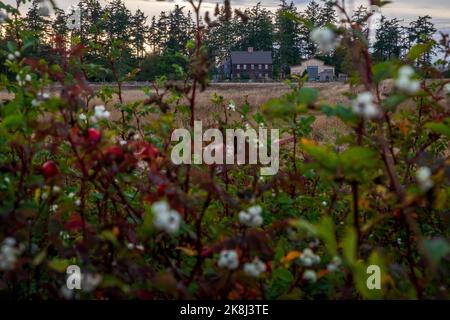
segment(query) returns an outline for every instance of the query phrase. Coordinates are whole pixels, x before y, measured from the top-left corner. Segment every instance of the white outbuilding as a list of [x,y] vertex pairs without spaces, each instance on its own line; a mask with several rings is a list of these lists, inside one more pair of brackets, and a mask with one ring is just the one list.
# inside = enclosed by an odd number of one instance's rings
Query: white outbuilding
[[305,72],[308,74],[308,81],[319,81],[324,82],[331,81],[335,80],[335,68],[332,66],[325,65],[325,63],[318,59],[310,59],[303,62],[299,65],[293,66],[291,68],[291,75],[303,76]]

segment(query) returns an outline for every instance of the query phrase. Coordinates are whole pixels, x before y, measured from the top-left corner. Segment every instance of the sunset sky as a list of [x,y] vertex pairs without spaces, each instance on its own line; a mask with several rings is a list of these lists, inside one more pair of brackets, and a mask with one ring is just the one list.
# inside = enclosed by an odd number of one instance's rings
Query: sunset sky
[[[383,14],[389,17],[397,17],[404,20],[406,24],[418,16],[427,14],[433,16],[433,21],[439,30],[450,33],[450,0],[429,0],[425,1],[419,0],[392,0],[393,2],[382,9]],[[145,0],[125,0],[127,7],[133,11],[139,8],[145,12],[149,16],[157,15],[162,11],[167,11],[171,9],[177,4],[188,7],[190,5],[184,0],[171,0],[167,1]],[[259,1],[239,0],[231,0],[232,6],[242,8],[253,6]],[[265,7],[274,11],[280,2],[276,0],[260,0],[261,4]],[[56,2],[61,8],[65,9],[71,4],[76,4],[78,0],[56,0]],[[213,9],[217,2],[222,3],[222,1],[206,0],[203,6],[204,9]],[[361,4],[366,4],[370,1],[360,0],[354,0],[356,1],[346,0],[350,7],[353,2],[353,7],[357,7]],[[294,0],[294,2],[299,9],[303,9],[310,0]],[[2,0],[5,2],[11,4],[15,2],[14,0]],[[107,1],[101,1],[103,4]]]

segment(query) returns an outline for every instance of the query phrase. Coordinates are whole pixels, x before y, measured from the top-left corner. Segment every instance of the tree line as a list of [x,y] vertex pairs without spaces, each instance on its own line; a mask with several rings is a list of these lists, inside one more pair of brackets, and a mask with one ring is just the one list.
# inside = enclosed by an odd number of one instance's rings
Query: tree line
[[[52,59],[52,49],[56,35],[68,43],[81,43],[90,47],[84,58],[87,65],[97,66],[87,75],[91,81],[110,81],[132,72],[136,80],[151,80],[163,75],[174,78],[180,74],[179,70],[188,68],[189,41],[194,38],[195,24],[193,14],[182,6],[177,5],[170,11],[164,11],[150,19],[140,10],[132,12],[127,8],[123,0],[111,0],[104,7],[96,0],[81,0],[78,4],[78,9],[81,14],[79,28],[70,29],[67,22],[71,17],[69,13],[57,8],[52,16],[43,9],[41,0],[33,0],[27,14],[20,17],[14,27],[27,34],[35,42],[27,48],[33,55],[47,59]],[[272,51],[274,62],[274,78],[283,77],[289,74],[289,67],[312,57],[317,57],[336,67],[338,72],[350,73],[346,60],[346,52],[341,48],[327,54],[321,54],[310,37],[310,30],[314,28],[337,25],[338,15],[331,0],[310,1],[304,10],[300,10],[291,2],[281,0],[276,11],[272,12],[265,8],[259,3],[242,11],[236,10],[234,15],[227,0],[213,10],[202,18],[204,44],[208,52],[211,74],[217,71],[217,67],[234,50],[245,50],[249,47],[259,50]],[[382,15],[375,33],[375,38],[371,45],[371,50],[374,60],[379,61],[395,58],[403,58],[414,44],[427,42],[437,32],[429,16],[422,16],[408,24],[396,18],[390,19]],[[17,30],[1,28],[1,46],[5,48],[7,41],[13,41],[17,36]],[[370,13],[368,7],[360,6],[353,14],[352,18],[355,22],[362,21]],[[418,63],[425,65],[431,63],[431,53],[422,57]],[[369,38],[369,27],[363,25],[362,36]]]

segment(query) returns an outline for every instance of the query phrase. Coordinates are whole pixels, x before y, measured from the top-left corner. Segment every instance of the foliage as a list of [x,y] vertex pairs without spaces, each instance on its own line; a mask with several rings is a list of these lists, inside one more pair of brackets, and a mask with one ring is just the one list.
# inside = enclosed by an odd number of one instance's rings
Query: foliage
[[[129,14],[119,0],[115,0],[106,7],[104,14],[118,19],[97,27],[109,36],[74,34],[68,44],[62,36],[52,38],[52,59],[41,59],[33,49],[36,39],[26,31],[14,8],[0,5],[8,14],[5,28],[17,31],[15,37],[10,35],[4,49],[6,71],[1,74],[1,88],[12,96],[0,103],[0,296],[15,299],[93,298],[98,299],[161,299],[165,298],[216,299],[380,299],[448,298],[449,275],[449,124],[449,81],[439,76],[431,80],[421,79],[419,74],[409,74],[400,88],[409,88],[420,79],[420,88],[406,92],[397,87],[388,92],[382,91],[383,80],[393,78],[397,84],[404,63],[396,59],[372,64],[367,41],[359,36],[361,29],[337,2],[335,8],[348,18],[335,28],[353,74],[352,105],[330,105],[320,100],[318,90],[306,86],[304,77],[288,81],[291,91],[252,112],[247,102],[239,106],[215,94],[211,99],[212,126],[220,130],[250,126],[281,127],[284,139],[280,140],[280,171],[274,176],[259,176],[259,165],[174,165],[170,159],[172,130],[181,125],[192,130],[196,119],[197,93],[208,85],[208,51],[204,44],[205,26],[200,20],[200,3],[191,1],[195,24],[190,38],[165,39],[164,56],[150,58],[165,65],[161,71],[165,73],[170,68],[180,81],[169,81],[167,75],[158,78],[145,90],[146,100],[124,103],[121,90],[123,82],[135,78],[138,71],[127,64],[131,51],[139,55],[139,46],[127,46],[131,40],[143,44],[117,20],[129,21]],[[314,141],[310,129],[319,114],[336,118],[348,128],[331,142]],[[437,45],[445,53],[443,61],[448,66],[449,49],[448,36],[433,46],[412,47],[407,56],[411,64],[425,56]],[[68,291],[66,287],[66,268],[74,263],[83,271],[83,291]],[[85,56],[96,60],[117,84],[95,92],[87,80],[98,75],[98,66]],[[371,291],[366,285],[367,269],[371,264],[381,268],[381,289]],[[252,226],[242,222],[242,212],[262,218]],[[227,24],[233,17],[228,14],[219,14],[210,23]],[[308,21],[294,16],[289,18],[308,27]],[[101,7],[93,6],[89,15],[96,16]],[[102,102],[102,106],[89,103],[94,97]],[[88,46],[79,41],[84,35],[88,38]],[[95,5],[88,0],[82,5]],[[439,71],[427,64],[438,75]]]

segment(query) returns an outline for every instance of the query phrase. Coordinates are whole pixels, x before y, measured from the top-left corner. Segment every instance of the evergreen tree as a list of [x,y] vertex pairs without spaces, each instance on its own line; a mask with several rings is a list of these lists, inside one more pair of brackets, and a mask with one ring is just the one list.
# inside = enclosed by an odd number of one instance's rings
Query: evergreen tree
[[275,73],[279,68],[281,75],[289,73],[289,67],[299,62],[301,58],[298,45],[300,41],[299,38],[299,25],[288,16],[297,14],[297,10],[293,3],[287,4],[285,0],[281,0],[280,5],[275,15],[275,26],[276,30],[275,37],[275,58],[276,66]]
[[402,50],[402,30],[398,19],[388,19],[384,16],[382,16],[378,27],[376,30],[376,40],[373,47],[374,51],[374,57],[379,61],[383,61],[395,58],[400,58]]
[[352,21],[357,24],[360,25],[362,31],[365,35],[367,39],[368,36],[368,23],[367,25],[368,10],[366,6],[361,5],[354,11],[352,17]]
[[144,58],[146,40],[149,29],[146,24],[147,18],[142,11],[138,9],[135,13],[132,18],[131,31],[131,38],[133,43],[133,47],[135,54],[137,58]]
[[175,5],[174,10],[170,11],[169,14],[165,20],[166,24],[164,30],[168,33],[163,37],[167,39],[164,45],[165,51],[169,51],[173,53],[178,52],[185,52],[185,48],[188,40],[192,39],[194,32],[193,20],[190,12],[185,15],[182,7]]
[[319,3],[313,0],[307,6],[307,7],[301,17],[308,21],[310,27],[302,26],[301,29],[301,47],[302,55],[306,58],[311,58],[316,56],[318,50],[316,44],[310,40],[310,34],[311,28],[317,28],[326,26],[326,25],[335,23],[336,19],[332,2],[326,0],[324,7],[321,7]]
[[42,14],[41,9],[41,0],[33,0],[25,18],[25,26],[28,31],[32,33],[35,38],[39,42],[33,46],[33,49],[38,56],[44,56],[48,49],[46,45],[46,41],[48,41],[48,32],[50,28],[50,19]]
[[242,24],[236,17],[231,19],[227,17],[229,14],[226,10],[225,6],[220,6],[216,13],[216,18],[220,23],[207,29],[206,38],[205,42],[209,49],[211,55],[216,64],[220,64],[224,62],[229,55],[230,51],[237,48],[241,38],[239,33],[242,33]]
[[[261,7],[261,3],[258,3],[250,9],[246,9],[244,13],[248,18],[247,23],[239,29],[241,33],[241,40],[239,46],[241,50],[245,50],[249,47],[253,47],[256,50],[260,50],[271,51],[273,44],[273,30],[274,30],[271,13],[266,9]],[[243,23],[239,21],[238,23]]]
[[323,26],[337,23],[337,19],[336,12],[334,6],[334,1],[326,0],[322,0],[325,2],[320,10],[320,15],[318,21],[319,26]]
[[[436,29],[434,25],[430,20],[433,19],[428,15],[424,16],[421,16],[416,20],[410,23],[409,32],[409,39],[411,44],[420,44],[427,43],[433,36],[436,32]],[[423,65],[429,65],[431,62],[432,51],[427,51],[417,62],[418,66]]]

